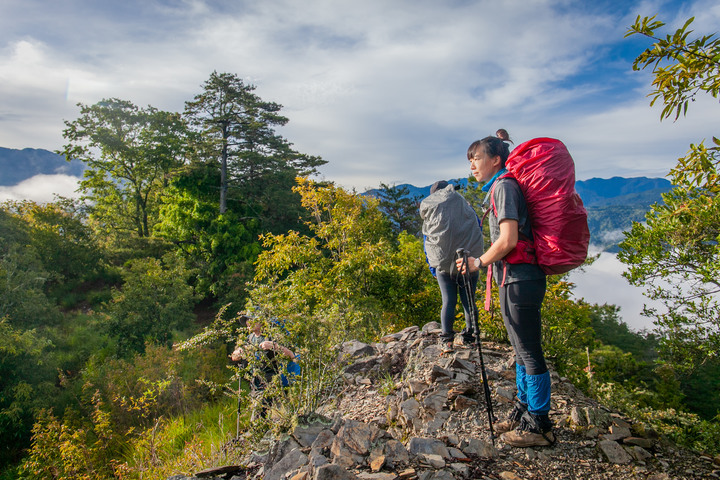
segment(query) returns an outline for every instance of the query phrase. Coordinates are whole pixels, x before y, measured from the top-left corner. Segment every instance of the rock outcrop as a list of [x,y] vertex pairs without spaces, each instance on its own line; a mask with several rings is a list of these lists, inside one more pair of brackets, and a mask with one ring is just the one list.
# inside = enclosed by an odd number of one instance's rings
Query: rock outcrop
[[[301,422],[291,433],[274,441],[267,451],[253,453],[239,466],[195,472],[195,478],[290,480],[415,480],[490,479],[496,480],[537,479],[635,479],[660,480],[720,478],[720,460],[685,451],[660,438],[658,434],[597,403],[551,370],[553,394],[551,416],[556,428],[557,443],[551,447],[519,449],[504,445],[501,440],[491,438],[479,364],[477,347],[459,347],[450,355],[441,355],[438,323],[432,322],[422,328],[412,327],[383,338],[381,343],[369,345],[354,341],[342,345],[340,356],[351,361],[344,373],[346,385],[344,393]],[[482,349],[495,417],[503,419],[511,411],[514,395],[514,361],[510,347],[484,342]],[[177,475],[170,480],[190,478]]]

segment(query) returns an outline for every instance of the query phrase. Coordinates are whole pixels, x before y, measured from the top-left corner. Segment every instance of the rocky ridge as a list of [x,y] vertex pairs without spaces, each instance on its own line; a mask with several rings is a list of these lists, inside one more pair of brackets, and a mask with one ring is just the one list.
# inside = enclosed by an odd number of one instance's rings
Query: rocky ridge
[[[340,358],[349,362],[344,374],[346,385],[343,394],[324,406],[316,413],[301,419],[298,426],[284,438],[272,439],[264,450],[255,452],[238,466],[226,466],[197,472],[191,477],[176,475],[168,480],[199,478],[235,480],[254,479],[277,480],[425,480],[486,479],[490,480],[613,479],[675,480],[720,478],[720,456],[715,459],[678,448],[650,429],[638,424],[590,399],[551,369],[553,394],[551,415],[558,441],[554,446],[522,449],[505,446],[501,440],[491,438],[481,379],[478,348],[458,346],[452,354],[442,355],[438,336],[441,330],[436,322],[430,322],[422,328],[410,327],[370,345],[351,340],[341,346]],[[502,419],[511,411],[514,395],[514,360],[510,347],[485,342],[482,349],[495,417]]]

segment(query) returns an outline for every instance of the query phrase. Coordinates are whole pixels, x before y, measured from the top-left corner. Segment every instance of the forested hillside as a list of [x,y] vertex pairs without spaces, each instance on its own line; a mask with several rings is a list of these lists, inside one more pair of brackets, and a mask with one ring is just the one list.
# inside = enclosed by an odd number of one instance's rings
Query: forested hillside
[[[344,378],[336,347],[351,338],[369,343],[408,327],[421,326],[438,317],[441,303],[439,287],[427,267],[417,224],[414,202],[396,189],[383,188],[376,200],[312,178],[323,159],[297,150],[275,130],[289,121],[278,104],[260,98],[235,74],[213,72],[182,112],[167,112],[112,97],[81,108],[79,118],[65,121],[63,156],[81,160],[86,169],[80,185],[83,197],[41,205],[29,201],[3,203],[0,218],[0,478],[159,479],[236,459],[275,434],[289,430],[335,395]],[[674,187],[621,242],[621,257],[630,265],[632,281],[642,284],[656,276],[692,281],[690,292],[649,288],[673,308],[668,315],[655,312],[659,329],[650,336],[634,333],[618,320],[616,307],[573,301],[572,286],[564,276],[550,276],[543,306],[543,348],[560,376],[590,396],[686,447],[714,455],[719,452],[720,361],[717,356],[718,318],[712,287],[717,285],[717,157],[720,140],[711,147],[695,146],[671,174]],[[232,362],[227,356],[256,323],[272,340],[268,348],[302,365],[301,379],[284,389],[278,375],[262,395],[250,394],[246,379],[263,373],[255,349],[242,350]],[[493,308],[478,319],[486,341],[508,343],[496,296]],[[402,366],[386,362],[387,393],[395,388],[393,376]],[[652,36],[656,22],[638,19],[635,32]],[[463,192],[473,206],[480,202],[477,183],[470,183]],[[268,416],[273,397],[282,393]],[[708,58],[717,58],[720,44]]]

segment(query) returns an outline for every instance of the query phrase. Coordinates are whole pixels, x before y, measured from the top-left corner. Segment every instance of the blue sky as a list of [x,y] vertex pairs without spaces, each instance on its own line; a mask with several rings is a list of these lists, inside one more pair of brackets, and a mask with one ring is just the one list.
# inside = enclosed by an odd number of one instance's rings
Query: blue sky
[[90,104],[112,96],[166,110],[181,111],[213,70],[232,73],[257,86],[256,93],[266,100],[281,103],[290,122],[280,132],[302,152],[322,157],[330,163],[321,168],[323,178],[360,191],[386,183],[428,185],[438,179],[468,176],[465,148],[473,141],[505,127],[518,143],[538,135],[561,138],[575,157],[578,179],[616,176],[664,176],[691,144],[718,134],[718,103],[705,97],[693,104],[686,119],[659,122],[660,108],[649,108],[650,72],[632,72],[632,60],[650,43],[640,38],[622,38],[637,15],[655,15],[675,28],[694,14],[696,31],[712,34],[720,24],[720,3],[706,0],[684,2],[527,0],[494,1],[366,0],[268,0],[264,1],[128,0],[121,2],[89,0],[2,0],[0,10],[0,147],[60,149],[64,121],[78,117],[78,102]]

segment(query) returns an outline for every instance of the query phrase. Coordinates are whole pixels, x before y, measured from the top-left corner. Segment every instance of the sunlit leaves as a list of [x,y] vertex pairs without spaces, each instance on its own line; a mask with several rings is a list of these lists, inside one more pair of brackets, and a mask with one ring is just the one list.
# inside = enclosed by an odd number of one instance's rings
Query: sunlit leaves
[[161,111],[153,107],[140,108],[128,101],[112,98],[90,106],[79,104],[82,113],[77,120],[65,122],[64,138],[68,142],[60,153],[68,159],[81,159],[88,167],[79,186],[92,205],[91,214],[92,223],[100,232],[148,237],[156,220],[159,191],[165,184],[167,174],[185,162],[186,138],[185,123],[179,114]]
[[[720,177],[718,171],[720,160],[720,140],[713,137],[711,147],[703,143],[691,145],[687,155],[679,159],[669,176],[675,188],[663,196],[664,203],[655,205],[647,215],[645,224],[635,223],[621,246],[619,258],[629,266],[626,276],[632,284],[646,287],[646,296],[663,304],[662,308],[646,307],[645,314],[654,317],[662,337],[663,358],[676,368],[694,371],[704,360],[718,358],[720,346],[720,198]],[[660,39],[654,32],[665,25],[653,17],[638,18],[626,35],[641,34],[654,40],[653,45],[636,58],[634,65],[636,70],[652,67],[654,76],[652,96],[654,103],[660,99],[663,103],[662,119],[674,116],[676,120],[687,112],[689,104],[700,91],[717,98],[720,91],[720,40],[713,34],[690,38],[693,18],[688,19],[682,27]]]
[[666,24],[651,17],[638,17],[625,36],[638,34],[646,36],[656,42],[635,59],[633,66],[634,70],[641,70],[651,66],[654,76],[652,84],[655,89],[648,95],[652,97],[651,106],[660,100],[663,105],[661,116],[662,120],[673,116],[676,121],[682,115],[686,115],[689,103],[693,101],[699,92],[705,92],[717,98],[720,91],[720,41],[715,34],[702,36],[689,40],[689,36],[694,32],[689,29],[695,17],[689,18],[682,27],[662,38],[656,36],[656,31]]

